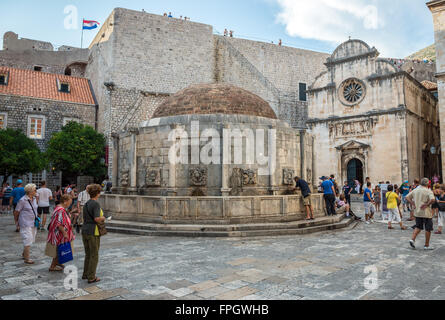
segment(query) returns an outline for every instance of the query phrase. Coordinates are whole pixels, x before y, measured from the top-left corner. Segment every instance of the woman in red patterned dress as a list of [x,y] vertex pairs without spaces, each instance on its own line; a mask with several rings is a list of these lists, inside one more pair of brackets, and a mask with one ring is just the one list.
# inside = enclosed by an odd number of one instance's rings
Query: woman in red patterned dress
[[71,247],[73,250],[73,242],[75,238],[72,228],[70,217],[66,210],[72,203],[72,199],[70,195],[62,195],[60,199],[60,203],[55,209],[48,228],[48,235],[45,253],[49,257],[53,258],[52,263],[49,270],[51,272],[60,272],[64,270],[64,265],[59,264],[57,254],[57,246],[65,243],[70,242],[71,243]]

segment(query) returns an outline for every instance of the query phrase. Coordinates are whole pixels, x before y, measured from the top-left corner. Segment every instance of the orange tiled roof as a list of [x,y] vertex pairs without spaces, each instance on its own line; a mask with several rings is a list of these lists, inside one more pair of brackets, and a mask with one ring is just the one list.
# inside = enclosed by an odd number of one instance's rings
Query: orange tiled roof
[[[95,102],[87,79],[83,78],[79,78],[63,75],[47,73],[29,70],[19,69],[8,67],[0,66],[0,74],[5,73],[9,73],[7,85],[0,85],[0,94],[14,95],[28,97],[77,103],[95,105]],[[61,82],[70,84],[70,93],[66,93],[58,91],[57,78]]]
[[422,81],[421,83],[426,89],[431,90],[437,90],[438,88],[438,87],[437,83],[435,83],[430,81],[424,80],[426,81]]

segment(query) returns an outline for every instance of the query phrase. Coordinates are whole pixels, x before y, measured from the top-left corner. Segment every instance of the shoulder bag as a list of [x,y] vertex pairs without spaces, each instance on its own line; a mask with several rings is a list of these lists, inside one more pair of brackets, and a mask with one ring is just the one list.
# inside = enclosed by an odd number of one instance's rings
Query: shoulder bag
[[101,236],[103,236],[107,234],[108,233],[106,228],[105,226],[105,222],[101,223],[99,223],[95,222],[94,216],[92,216],[89,210],[89,206],[87,206],[88,201],[85,205],[88,213],[93,220],[96,224],[98,228],[99,234]]
[[28,202],[30,205],[32,210],[35,217],[35,221],[34,224],[36,228],[39,228],[40,227],[40,223],[41,219],[37,216],[30,200],[28,198]]

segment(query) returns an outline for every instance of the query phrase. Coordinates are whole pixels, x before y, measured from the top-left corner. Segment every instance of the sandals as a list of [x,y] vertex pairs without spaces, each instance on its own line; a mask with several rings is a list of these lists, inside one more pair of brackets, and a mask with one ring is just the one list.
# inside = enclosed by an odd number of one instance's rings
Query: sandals
[[49,272],[63,272],[64,269],[61,267],[57,265],[56,268],[52,269],[50,267]]
[[388,227],[389,230],[394,230],[396,228],[392,227]]
[[61,268],[64,269],[65,269],[65,266],[62,264],[57,264],[56,266]]
[[96,283],[101,281],[101,279],[96,277],[94,280],[90,281],[88,281],[88,284]]
[[30,265],[36,264],[35,263],[35,262],[31,260],[25,260],[24,263]]

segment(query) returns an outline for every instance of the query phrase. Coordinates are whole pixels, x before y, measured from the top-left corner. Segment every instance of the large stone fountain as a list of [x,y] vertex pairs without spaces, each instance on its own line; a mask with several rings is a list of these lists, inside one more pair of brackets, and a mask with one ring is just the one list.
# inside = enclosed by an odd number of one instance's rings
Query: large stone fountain
[[[277,119],[276,114],[266,101],[244,89],[224,84],[203,84],[189,87],[168,98],[158,107],[150,121],[142,123],[140,127],[115,136],[113,156],[114,182],[113,194],[101,198],[104,210],[118,220],[168,224],[225,224],[261,222],[266,223],[297,221],[304,219],[304,209],[301,196],[293,193],[293,178],[298,175],[312,182],[312,138],[302,131],[292,128],[285,122]],[[318,217],[324,216],[322,197],[318,194],[313,194],[314,211]]]

